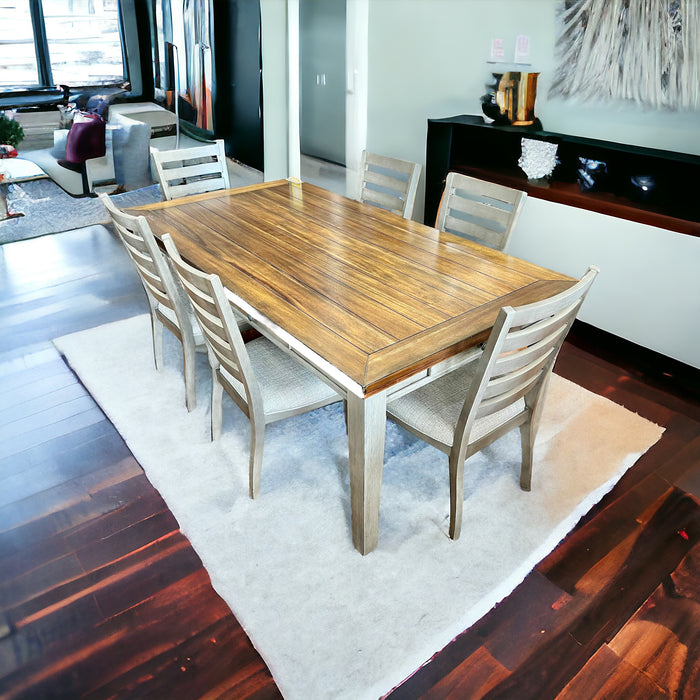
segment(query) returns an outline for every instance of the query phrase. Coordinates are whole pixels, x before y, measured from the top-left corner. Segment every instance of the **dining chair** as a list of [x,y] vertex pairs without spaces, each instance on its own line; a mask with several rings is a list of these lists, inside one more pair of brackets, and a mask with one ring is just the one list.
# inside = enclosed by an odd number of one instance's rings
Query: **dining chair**
[[359,200],[399,214],[409,220],[413,214],[418,183],[422,167],[420,164],[396,158],[378,155],[370,153],[365,150],[362,155],[360,172],[361,176]]
[[160,370],[163,365],[163,327],[167,328],[180,340],[182,347],[187,410],[192,411],[196,406],[195,351],[206,351],[203,335],[193,312],[188,298],[177,281],[145,218],[128,214],[116,207],[107,194],[100,193],[99,197],[110,215],[117,234],[135,267],[146,294],[151,320],[154,360],[156,369]]
[[438,230],[450,232],[499,250],[504,250],[526,199],[526,193],[522,191],[455,172],[448,172],[443,193],[439,207],[435,225]]
[[229,188],[230,184],[223,140],[217,140],[211,143],[204,143],[200,146],[169,150],[160,150],[151,146],[150,151],[155,173],[165,200],[170,200],[178,197]]
[[222,283],[217,275],[204,273],[183,261],[170,235],[163,235],[163,243],[184,288],[189,296],[203,332],[208,348],[208,355],[212,373],[211,415],[211,440],[219,439],[221,433],[223,389],[248,418],[250,423],[249,493],[252,499],[259,494],[265,430],[267,424],[314,410],[343,399],[338,393],[290,355],[263,336],[244,343]]
[[450,502],[450,537],[456,540],[460,536],[463,502],[463,477],[465,460],[513,429],[519,426],[521,439],[521,464],[520,487],[527,492],[531,488],[533,449],[547,386],[557,355],[585,297],[599,271],[597,267],[591,266],[580,281],[565,291],[538,302],[518,307],[502,307],[482,353],[477,359],[415,390],[387,401],[387,414],[389,418],[449,456]]

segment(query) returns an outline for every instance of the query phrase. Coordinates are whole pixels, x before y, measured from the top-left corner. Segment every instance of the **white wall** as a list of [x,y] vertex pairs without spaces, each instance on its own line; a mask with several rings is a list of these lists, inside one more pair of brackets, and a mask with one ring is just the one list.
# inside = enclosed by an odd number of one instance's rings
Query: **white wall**
[[[368,149],[424,163],[427,119],[466,114],[482,114],[480,101],[494,66],[489,64],[491,38],[502,38],[507,59],[512,60],[516,36],[523,34],[530,36],[532,71],[540,73],[535,111],[546,130],[681,152],[700,154],[700,112],[660,112],[622,104],[580,104],[547,96],[555,66],[556,8],[559,0],[370,0],[369,35]],[[419,192],[415,218],[422,218],[423,189]]]
[[266,182],[287,177],[289,173],[288,150],[288,122],[287,65],[287,0],[261,0],[262,69],[263,81],[263,106],[264,175]]
[[700,154],[700,112],[661,112],[624,104],[584,104],[547,97],[555,67],[556,8],[560,0],[370,0],[369,31],[369,99],[368,144],[371,149],[382,145],[397,155],[424,161],[426,120],[460,114],[481,114],[480,98],[494,66],[489,63],[491,38],[503,38],[506,58],[512,60],[516,36],[523,34],[530,36],[532,71],[540,73],[535,111],[546,130],[676,151]]
[[601,270],[578,317],[597,327],[700,369],[700,238],[682,234],[544,200],[528,197],[515,230],[509,242],[508,253],[575,277],[580,277],[591,263],[598,265]]
[[[481,113],[480,99],[492,69],[488,62],[491,38],[503,38],[507,59],[512,59],[512,49],[518,34],[530,35],[532,70],[541,72],[535,111],[547,130],[676,151],[700,154],[700,112],[655,112],[630,106],[579,104],[546,96],[555,66],[556,0],[368,0],[367,147],[371,150],[425,164],[427,119]],[[580,318],[600,328],[691,365],[700,368],[700,239],[529,197],[511,242],[509,252],[547,267],[579,277],[590,263],[600,265],[602,272],[583,308]],[[278,97],[287,93],[283,82],[269,98],[265,91],[265,139],[266,179],[270,179],[268,158],[279,174],[283,166],[279,152],[274,158],[271,149],[283,147],[267,119],[279,122],[283,114]],[[273,66],[279,49],[264,33],[278,21],[285,0],[263,0],[263,71],[267,70],[266,53],[270,52]],[[415,219],[422,219],[423,189],[421,182]],[[264,76],[264,86],[271,87],[273,75]]]
[[345,165],[346,59],[346,0],[299,0],[300,80],[301,107],[300,112],[300,143],[301,153]]
[[[546,130],[690,153],[700,154],[700,112],[673,113],[644,110],[634,106],[578,104],[546,96],[555,66],[554,46],[556,33],[555,0],[370,0],[369,31],[368,149],[425,163],[427,119],[481,113],[480,99],[493,67],[488,64],[491,38],[503,38],[507,59],[512,61],[515,38],[520,34],[530,35],[532,70],[541,72],[535,111]],[[579,277],[591,263],[603,270],[584,306],[580,318],[597,327],[700,368],[700,239],[529,197],[511,241],[509,252],[547,267]],[[415,218],[422,219],[422,208]]]

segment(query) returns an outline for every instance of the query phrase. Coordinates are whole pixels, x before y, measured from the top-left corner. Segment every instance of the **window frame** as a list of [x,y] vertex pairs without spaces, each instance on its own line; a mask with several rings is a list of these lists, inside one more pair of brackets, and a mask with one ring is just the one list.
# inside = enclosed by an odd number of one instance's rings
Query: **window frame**
[[[29,0],[29,6],[34,38],[34,45],[39,83],[35,85],[18,85],[6,88],[0,92],[0,96],[11,94],[15,95],[57,92],[64,96],[68,91],[54,82],[44,15],[43,0]],[[120,87],[131,90],[130,67],[127,58],[127,50],[124,23],[123,5],[121,0],[117,0],[118,12],[119,19],[118,23],[122,57],[123,79],[112,82],[96,83],[84,85],[72,84],[65,86],[72,92],[79,92],[84,90]]]

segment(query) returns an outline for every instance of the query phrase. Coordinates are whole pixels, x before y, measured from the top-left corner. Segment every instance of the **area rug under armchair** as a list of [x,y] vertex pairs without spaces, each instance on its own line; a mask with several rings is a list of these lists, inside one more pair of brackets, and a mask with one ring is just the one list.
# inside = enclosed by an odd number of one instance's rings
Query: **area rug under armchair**
[[[24,240],[40,236],[97,224],[107,224],[111,219],[98,197],[86,197],[76,198],[66,193],[50,179],[40,179],[5,186],[7,205],[19,217],[0,220],[0,244]],[[114,203],[123,208],[163,200],[158,184],[147,187],[113,196]]]

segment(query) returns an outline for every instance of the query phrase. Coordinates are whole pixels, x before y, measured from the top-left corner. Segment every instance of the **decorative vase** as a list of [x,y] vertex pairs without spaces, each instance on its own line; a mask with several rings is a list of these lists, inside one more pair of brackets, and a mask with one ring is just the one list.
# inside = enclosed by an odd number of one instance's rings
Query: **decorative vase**
[[529,183],[547,187],[549,186],[548,180],[558,162],[557,157],[558,144],[534,139],[521,138],[521,156],[518,161],[518,165],[526,173]]
[[482,112],[497,125],[506,125],[510,123],[508,118],[499,103],[497,96],[503,73],[492,73],[493,80],[486,84],[487,92],[481,96]]
[[493,73],[494,82],[486,85],[488,92],[481,97],[482,111],[497,124],[507,124],[517,126],[533,126],[541,128],[539,121],[535,116],[534,112],[537,84],[539,73],[528,73],[510,71],[502,73]]

